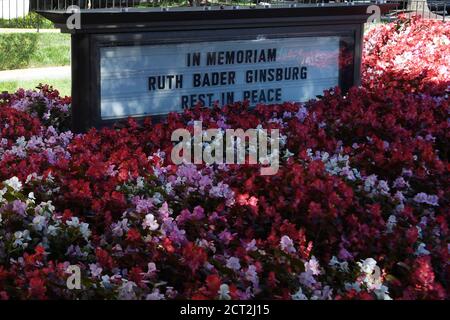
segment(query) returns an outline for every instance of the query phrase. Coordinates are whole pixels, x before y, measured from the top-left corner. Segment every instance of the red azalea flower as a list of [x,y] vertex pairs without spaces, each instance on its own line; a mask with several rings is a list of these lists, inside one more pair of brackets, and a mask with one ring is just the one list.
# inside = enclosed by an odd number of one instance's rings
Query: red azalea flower
[[133,242],[137,242],[141,240],[141,236],[140,231],[134,228],[130,228],[127,233],[126,238],[128,241]]

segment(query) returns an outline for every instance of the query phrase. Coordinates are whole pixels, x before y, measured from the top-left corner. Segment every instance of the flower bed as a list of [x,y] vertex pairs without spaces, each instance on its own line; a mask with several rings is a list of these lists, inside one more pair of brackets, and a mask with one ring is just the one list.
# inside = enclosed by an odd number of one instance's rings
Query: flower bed
[[[204,299],[447,299],[449,247],[449,102],[446,91],[449,85],[450,25],[419,20],[384,26],[371,32],[366,40],[363,88],[354,88],[345,96],[337,89],[325,92],[322,98],[302,105],[290,104],[261,106],[251,112],[243,104],[207,109],[194,108],[181,114],[171,114],[165,123],[155,124],[129,122],[115,129],[92,130],[82,135],[74,135],[67,129],[70,99],[61,97],[45,85],[38,92],[24,91],[0,96],[0,258],[0,299],[49,298],[164,299],[181,298]],[[256,165],[205,166],[177,165],[170,164],[171,134],[176,128],[192,128],[195,119],[201,119],[206,128],[279,128],[282,137],[280,170],[275,176],[262,176]],[[82,290],[69,290],[66,285],[69,265],[79,265],[82,276]]]

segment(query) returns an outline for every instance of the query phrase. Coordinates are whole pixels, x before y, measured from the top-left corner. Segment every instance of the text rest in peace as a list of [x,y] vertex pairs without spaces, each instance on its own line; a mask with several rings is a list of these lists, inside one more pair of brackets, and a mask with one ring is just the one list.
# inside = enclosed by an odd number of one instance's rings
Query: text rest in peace
[[211,106],[218,101],[219,105],[224,105],[233,103],[236,101],[243,101],[248,100],[252,106],[261,103],[278,103],[282,102],[282,88],[270,88],[268,89],[264,89],[246,90],[242,92],[242,96],[238,98],[238,100],[235,99],[234,92],[212,93],[207,93],[193,94],[185,95],[181,96],[181,108],[189,108],[198,104],[205,106]]

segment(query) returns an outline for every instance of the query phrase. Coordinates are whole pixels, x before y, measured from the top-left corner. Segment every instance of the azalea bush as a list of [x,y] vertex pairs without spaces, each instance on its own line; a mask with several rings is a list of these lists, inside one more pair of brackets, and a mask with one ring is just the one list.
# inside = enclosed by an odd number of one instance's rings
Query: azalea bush
[[[245,103],[209,108],[196,107],[179,114],[171,114],[161,123],[127,121],[119,126],[75,135],[69,131],[70,99],[45,85],[37,91],[23,91],[0,95],[0,279],[0,298],[7,299],[288,299],[447,299],[449,270],[449,119],[450,47],[450,24],[413,19],[401,21],[374,29],[367,37],[363,70],[363,86],[342,94],[338,88],[324,92],[321,98],[306,103],[260,106],[250,111]],[[175,165],[169,160],[173,144],[170,138],[174,129],[183,128],[193,131],[194,120],[202,120],[204,128],[257,128],[278,129],[281,135],[280,168],[275,176],[262,176],[258,165]],[[65,283],[70,276],[69,266],[77,266],[81,272],[81,289],[69,289]]]
[[400,88],[405,92],[410,92],[418,94],[423,93],[439,96],[444,94],[448,90],[450,67],[450,29],[447,24],[437,20],[429,20],[421,21],[418,16],[411,19],[403,18],[394,23],[380,25],[372,30],[365,38],[363,61],[363,84],[368,88],[382,88],[388,90],[392,88]]

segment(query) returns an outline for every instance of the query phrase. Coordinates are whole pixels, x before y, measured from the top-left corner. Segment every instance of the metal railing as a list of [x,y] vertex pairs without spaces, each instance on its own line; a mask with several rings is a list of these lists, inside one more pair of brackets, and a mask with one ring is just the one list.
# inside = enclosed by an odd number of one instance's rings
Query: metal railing
[[[257,5],[298,3],[308,5],[316,5],[322,3],[344,2],[363,3],[397,3],[396,8],[382,17],[382,20],[389,21],[396,19],[399,14],[420,15],[425,18],[446,20],[450,14],[450,0],[346,0],[296,0],[292,1],[278,0],[0,0],[0,27],[14,27],[29,26],[38,28],[44,24],[43,20],[39,15],[33,14],[33,11],[40,10],[65,10],[69,7],[75,5],[83,9],[111,9],[157,7],[192,6],[217,5]],[[47,22],[46,26],[51,26]]]
[[433,0],[429,1],[423,0],[417,0],[409,1],[405,0],[403,1],[396,1],[398,4],[395,9],[386,14],[384,17],[387,21],[394,20],[401,14],[410,15],[419,15],[424,18],[429,19],[435,19],[445,21],[449,19],[450,13],[450,0]]

